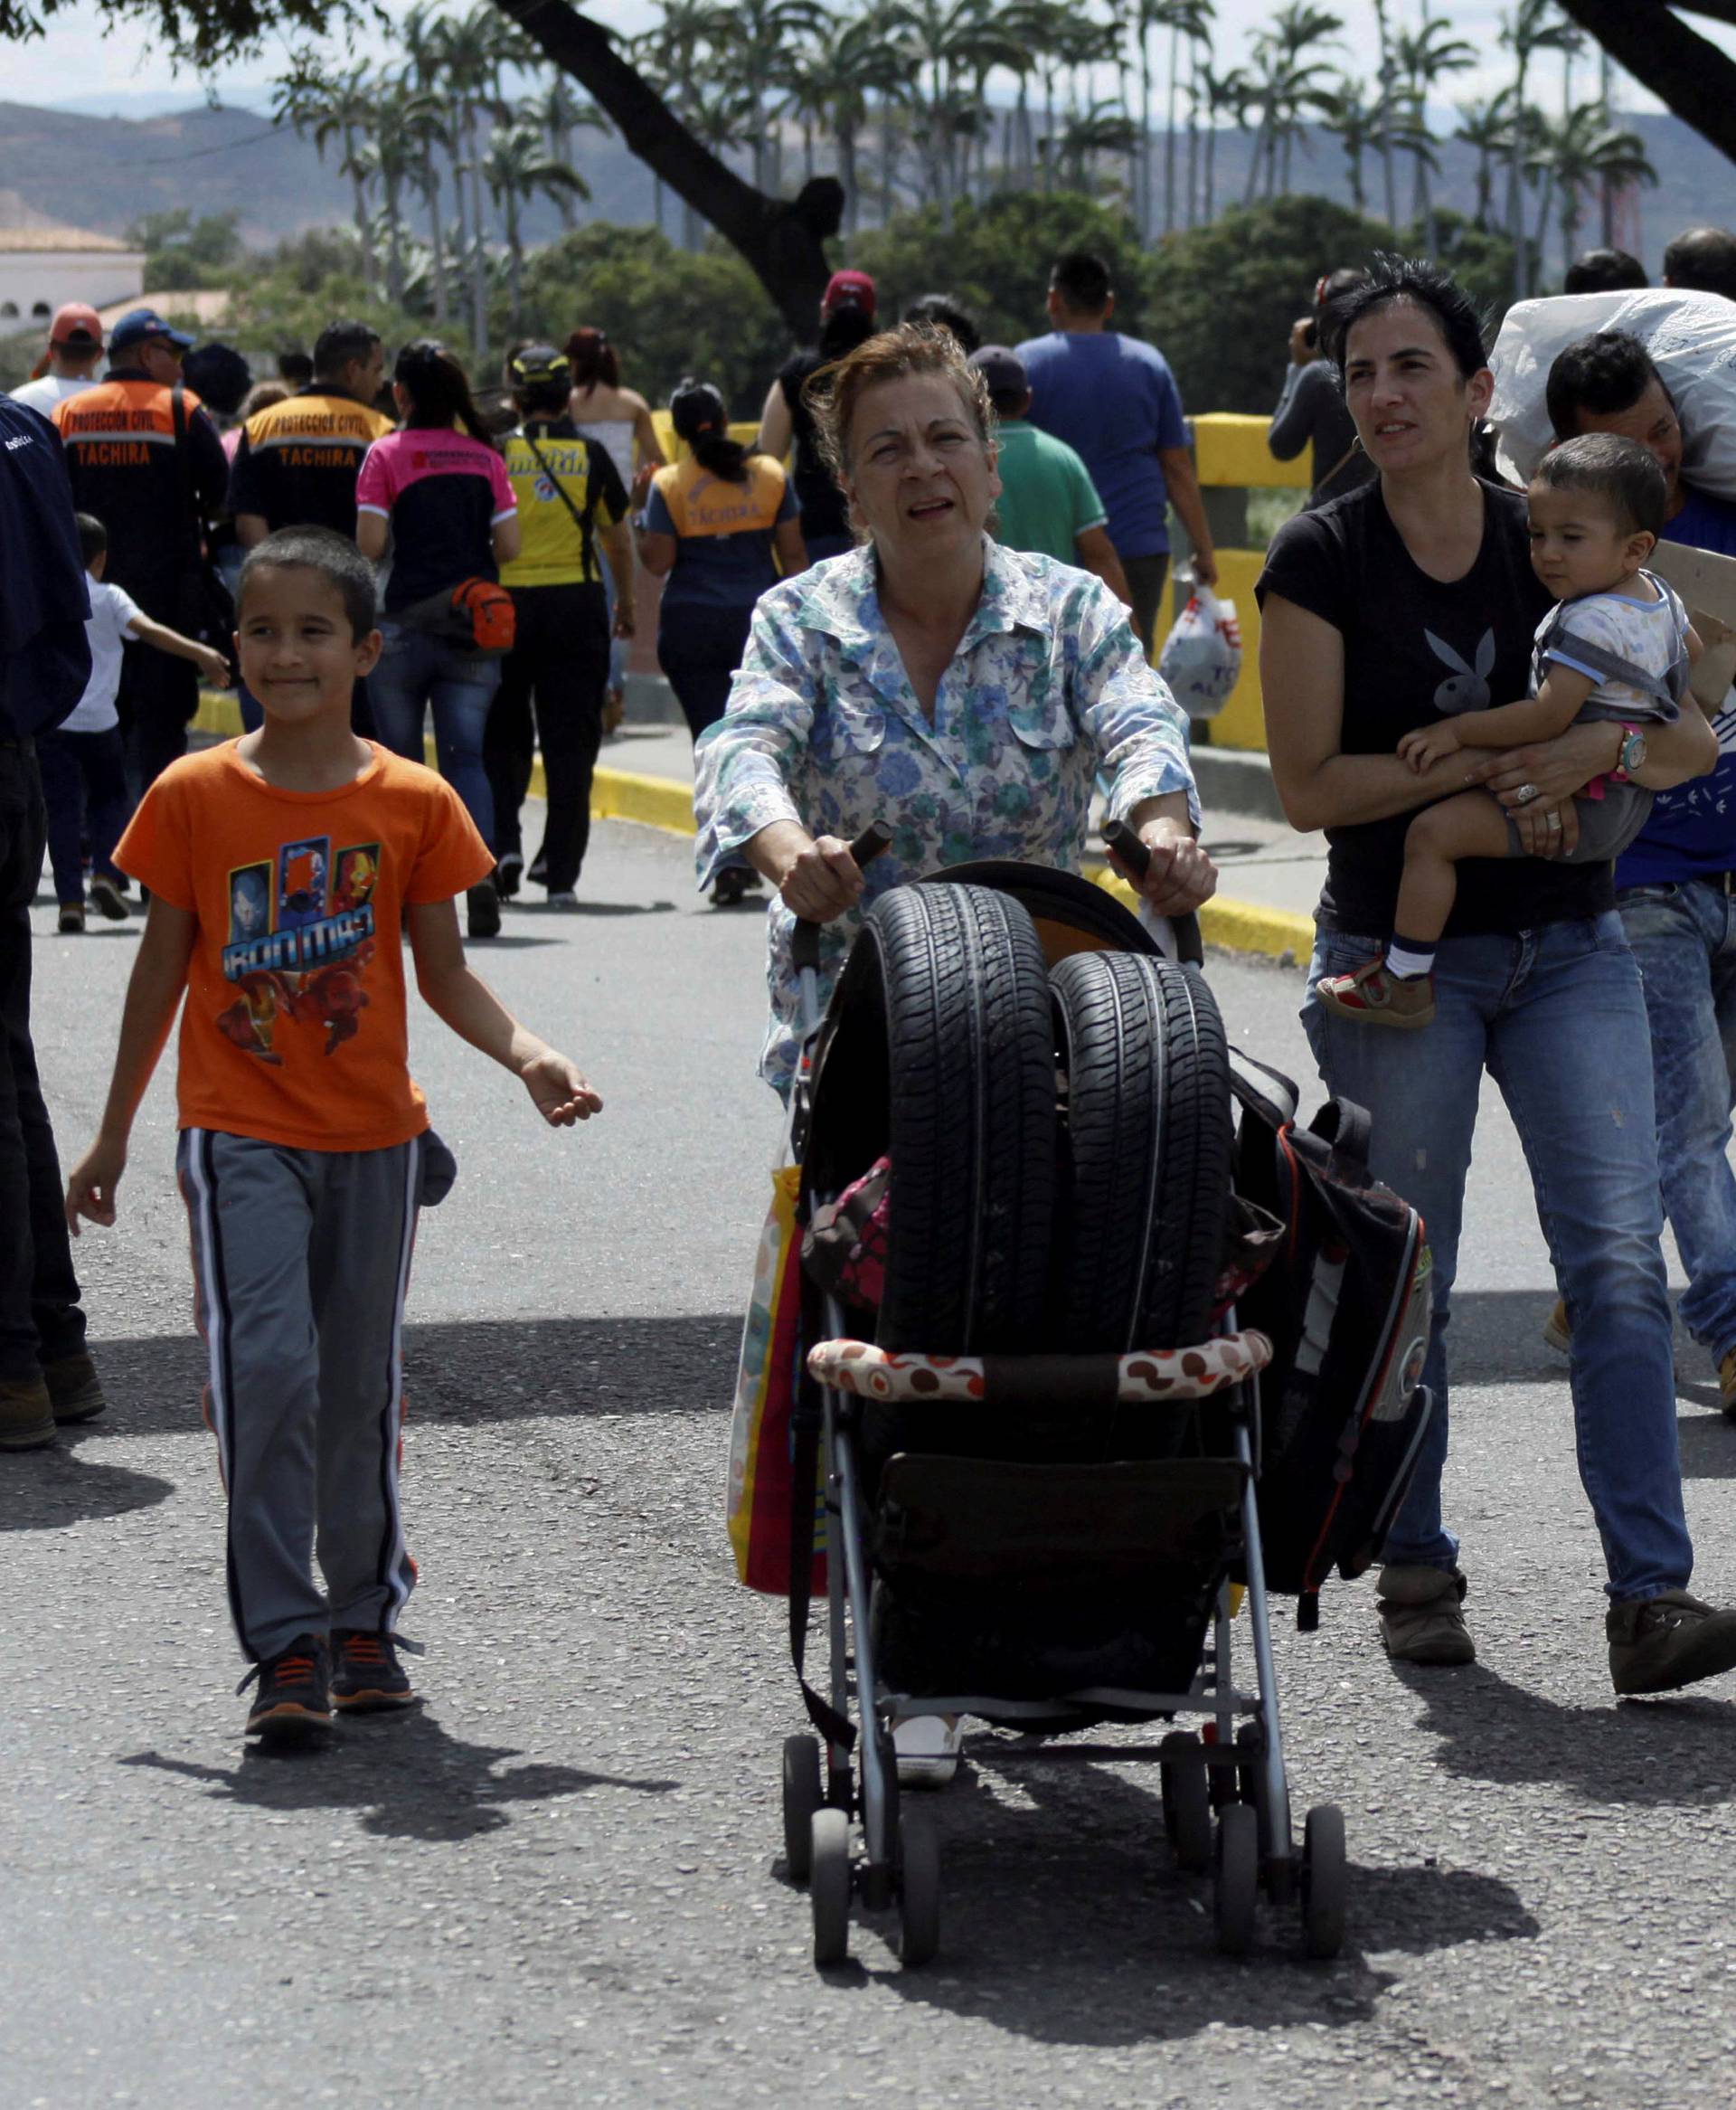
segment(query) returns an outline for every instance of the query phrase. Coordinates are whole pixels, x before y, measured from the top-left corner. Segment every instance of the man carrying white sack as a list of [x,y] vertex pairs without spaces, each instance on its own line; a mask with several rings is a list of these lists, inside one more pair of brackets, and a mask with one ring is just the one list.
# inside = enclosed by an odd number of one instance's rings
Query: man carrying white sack
[[[1680,1304],[1684,1322],[1715,1361],[1724,1414],[1736,1420],[1736,1182],[1726,1154],[1736,1081],[1736,700],[1727,695],[1712,718],[1722,753],[1714,772],[1657,795],[1647,824],[1616,866],[1617,899],[1627,935],[1642,970],[1653,1052],[1663,1199],[1690,1282]],[[1683,480],[1684,434],[1675,402],[1644,345],[1630,334],[1605,330],[1562,350],[1548,372],[1547,409],[1556,439],[1608,431],[1637,440],[1654,454],[1670,487],[1665,539],[1736,557],[1736,505]],[[1572,1314],[1559,1301],[1544,1329],[1551,1345],[1570,1350]]]

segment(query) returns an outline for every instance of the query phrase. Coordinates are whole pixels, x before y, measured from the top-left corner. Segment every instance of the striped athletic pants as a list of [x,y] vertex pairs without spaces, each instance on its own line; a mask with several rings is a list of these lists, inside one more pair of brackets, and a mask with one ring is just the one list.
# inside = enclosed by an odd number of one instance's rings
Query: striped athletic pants
[[[404,1543],[400,1502],[402,1318],[420,1198],[433,1153],[451,1159],[431,1133],[392,1148],[359,1152],[316,1152],[196,1128],[181,1132],[176,1168],[190,1218],[200,1328],[209,1352],[205,1416],[215,1435],[228,1504],[226,1572],[231,1613],[244,1652],[253,1661],[274,1657],[299,1634],[343,1627],[391,1632],[417,1576]],[[327,1590],[323,1597],[312,1575],[316,1554]]]

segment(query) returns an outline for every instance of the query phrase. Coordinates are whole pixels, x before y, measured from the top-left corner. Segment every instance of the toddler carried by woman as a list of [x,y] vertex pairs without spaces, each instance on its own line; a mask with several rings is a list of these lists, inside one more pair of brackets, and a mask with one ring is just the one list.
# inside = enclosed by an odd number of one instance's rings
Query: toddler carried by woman
[[[1652,456],[1639,443],[1605,433],[1570,439],[1545,457],[1528,492],[1533,568],[1558,602],[1536,630],[1529,699],[1496,708],[1470,708],[1405,734],[1397,751],[1419,774],[1460,748],[1509,749],[1548,740],[1577,722],[1619,722],[1625,733],[1618,768],[1573,800],[1579,840],[1560,854],[1567,863],[1593,864],[1612,860],[1635,838],[1650,811],[1653,794],[1631,781],[1646,756],[1643,724],[1675,721],[1702,645],[1676,593],[1643,566],[1662,532],[1667,499],[1665,478]],[[1392,937],[1384,954],[1316,984],[1321,1003],[1344,1018],[1402,1028],[1421,1027],[1435,1017],[1432,961],[1457,894],[1458,861],[1526,855],[1519,828],[1490,791],[1461,792],[1423,809],[1409,826]]]

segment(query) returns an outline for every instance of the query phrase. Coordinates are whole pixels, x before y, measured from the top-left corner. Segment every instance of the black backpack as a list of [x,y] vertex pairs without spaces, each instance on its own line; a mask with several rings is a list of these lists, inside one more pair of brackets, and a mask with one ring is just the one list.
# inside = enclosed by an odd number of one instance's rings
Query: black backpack
[[1279,1256],[1238,1303],[1237,1324],[1269,1334],[1277,1352],[1260,1380],[1260,1452],[1257,1496],[1268,1588],[1298,1596],[1297,1626],[1311,1632],[1318,1623],[1318,1592],[1331,1569],[1352,1580],[1374,1563],[1406,1490],[1433,1409],[1432,1395],[1420,1383],[1430,1328],[1430,1258],[1419,1213],[1368,1173],[1369,1116],[1349,1102],[1330,1099],[1306,1129],[1295,1126],[1298,1093],[1288,1079],[1232,1049],[1231,1081],[1243,1110],[1236,1146],[1236,1191],[1272,1213],[1286,1228]]

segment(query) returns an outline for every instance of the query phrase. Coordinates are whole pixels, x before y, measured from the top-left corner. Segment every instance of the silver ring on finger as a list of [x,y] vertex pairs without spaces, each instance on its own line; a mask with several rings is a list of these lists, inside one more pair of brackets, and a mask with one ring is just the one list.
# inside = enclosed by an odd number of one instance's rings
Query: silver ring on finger
[[1533,801],[1541,795],[1539,787],[1534,783],[1527,781],[1518,787],[1515,795],[1517,802],[1521,804],[1528,804]]

